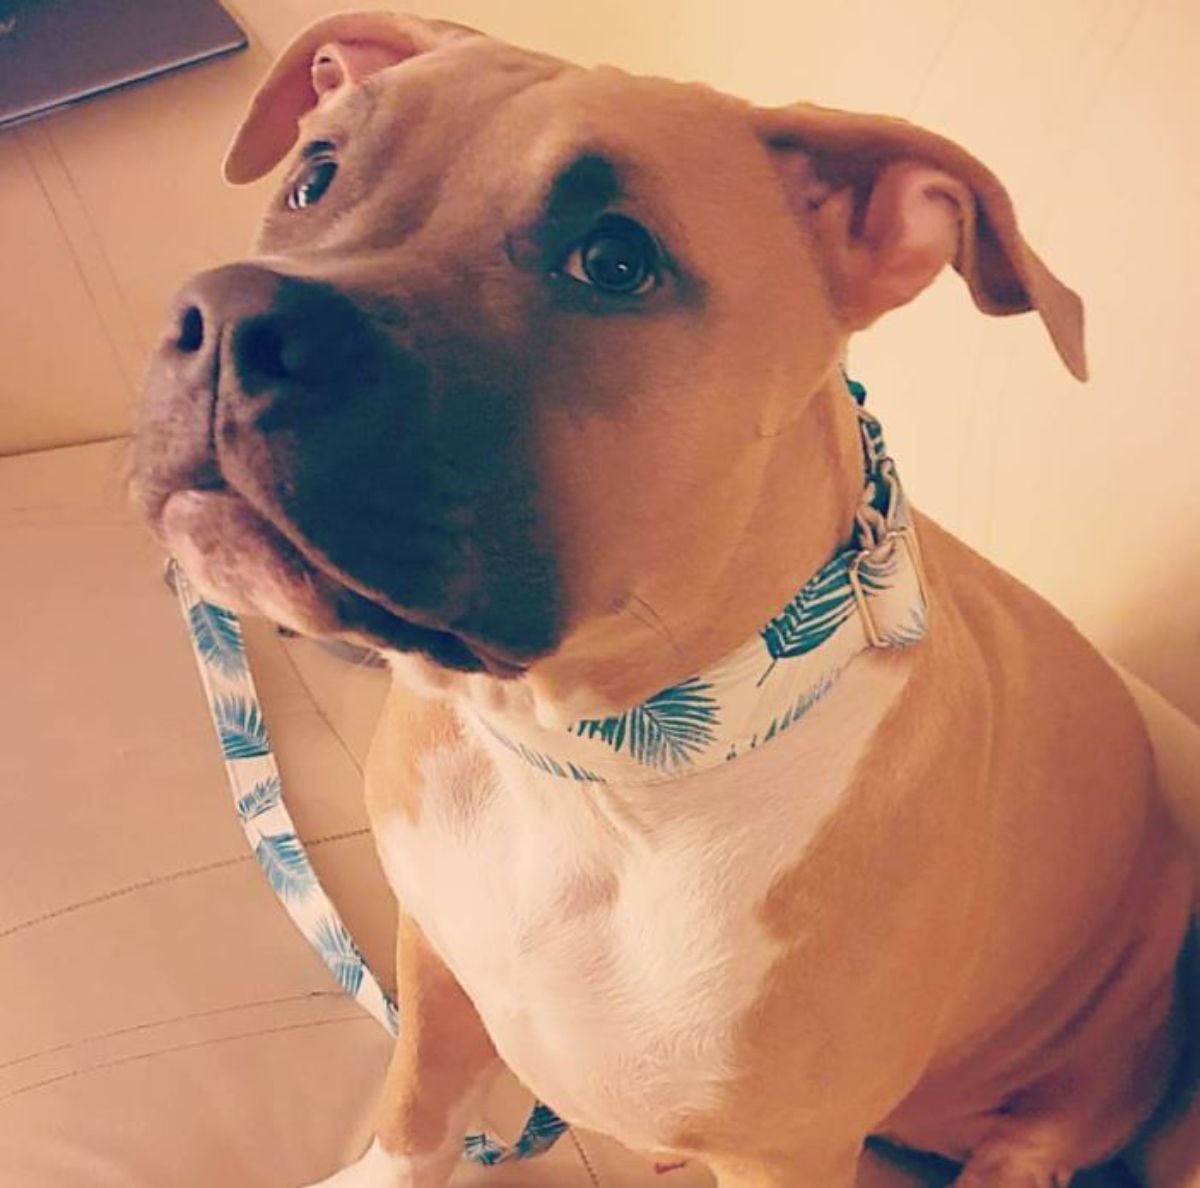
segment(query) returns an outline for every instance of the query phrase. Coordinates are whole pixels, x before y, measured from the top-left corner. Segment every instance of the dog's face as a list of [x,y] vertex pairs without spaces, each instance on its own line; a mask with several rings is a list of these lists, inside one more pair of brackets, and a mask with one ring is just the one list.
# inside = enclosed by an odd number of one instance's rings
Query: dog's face
[[[997,182],[959,149],[911,127],[807,108],[767,114],[703,88],[573,67],[448,25],[374,17],[333,18],[298,40],[263,88],[232,150],[226,172],[237,181],[268,171],[299,137],[299,148],[267,213],[253,260],[195,278],[180,294],[174,321],[150,368],[135,455],[135,487],[146,513],[207,595],[315,634],[339,635],[425,656],[446,668],[514,676],[580,638],[620,650],[623,624],[647,613],[678,622],[735,555],[780,463],[779,438],[837,366],[845,335],[924,288],[944,263],[954,261],[992,312],[1048,305],[1049,277],[1020,241]],[[787,470],[823,465],[788,441]],[[1072,330],[1050,324],[1068,354]]]

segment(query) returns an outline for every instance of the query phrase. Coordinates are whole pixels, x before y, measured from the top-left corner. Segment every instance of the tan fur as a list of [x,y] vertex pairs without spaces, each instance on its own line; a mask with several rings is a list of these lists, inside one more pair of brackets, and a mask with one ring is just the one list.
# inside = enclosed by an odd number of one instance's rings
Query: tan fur
[[[402,1023],[380,1097],[375,1132],[388,1153],[432,1157],[457,1141],[451,1126],[460,1119],[465,1092],[497,1064],[496,1053],[471,1002],[425,940],[418,926],[402,913],[396,943],[396,995]],[[392,812],[416,823],[421,812],[419,765],[423,754],[457,740],[462,729],[448,704],[416,697],[394,686],[382,711],[389,727],[378,735],[370,757],[366,788],[368,808],[374,818]]]
[[419,765],[423,754],[461,738],[462,729],[456,714],[447,702],[417,697],[402,686],[393,685],[384,707],[382,720],[388,723],[387,729],[379,731],[372,746],[366,782],[367,805],[371,813],[396,812],[415,824],[420,817],[420,787]]
[[[318,208],[299,222],[274,207],[259,244],[261,261],[393,307],[491,377],[522,373],[514,424],[536,483],[539,538],[553,553],[563,632],[548,655],[511,655],[457,627],[501,558],[484,550],[446,579],[445,607],[420,607],[421,622],[452,629],[522,681],[434,676],[440,701],[396,691],[385,710],[370,772],[369,802],[376,827],[433,817],[426,767],[450,747],[504,795],[545,795],[505,781],[459,717],[463,706],[490,697],[553,721],[624,708],[708,664],[755,632],[848,537],[862,480],[857,425],[838,372],[848,335],[917,293],[945,263],[955,266],[986,313],[1039,312],[1070,370],[1085,375],[1081,304],[1025,244],[1000,181],[957,145],[900,121],[800,105],[767,113],[701,88],[572,67],[440,24],[376,14],[323,21],[286,52],[253,105],[226,164],[233,181],[266,173],[297,138],[342,142],[338,192],[359,195],[337,218]],[[960,1183],[1048,1188],[1053,1176],[1112,1154],[1161,1097],[1174,1050],[1170,979],[1191,896],[1190,878],[1156,800],[1152,759],[1136,712],[1111,670],[1058,614],[925,519],[919,524],[932,600],[928,640],[884,662],[902,668],[908,684],[863,753],[835,814],[753,909],[767,937],[783,950],[736,1032],[736,1070],[717,1108],[694,1114],[663,1145],[708,1159],[725,1188],[846,1188],[868,1132],[974,1163]],[[565,167],[589,154],[619,163],[626,177],[621,211],[658,228],[675,259],[670,283],[632,314],[546,299],[537,265],[539,212]],[[401,1040],[382,1101],[378,1133],[389,1153],[434,1152],[493,1052],[473,1006],[411,922],[400,935]],[[561,908],[581,919],[620,899],[620,864],[575,883]],[[344,41],[399,66],[353,78],[354,52],[318,52]],[[293,530],[288,539],[329,582],[352,582]],[[873,1155],[860,1165],[864,1185],[888,1181]]]
[[455,1122],[461,1125],[464,1087],[478,1083],[497,1062],[495,1051],[470,1000],[428,946],[415,923],[402,918],[397,939],[397,995],[401,1013],[401,1027],[381,1094],[375,1132],[388,1152],[410,1156],[429,1155],[450,1147],[457,1161],[460,1136],[452,1128]]
[[823,205],[816,220],[816,233],[826,251],[842,257],[832,294],[848,327],[861,330],[886,309],[863,299],[871,281],[865,243],[852,244],[846,228],[853,216],[851,199],[854,188],[892,162],[905,160],[934,163],[967,187],[972,199],[955,201],[962,230],[953,264],[967,282],[978,308],[990,314],[1018,313],[1032,308],[1039,311],[1065,364],[1078,379],[1088,374],[1083,342],[1083,308],[1078,296],[1058,280],[1023,239],[1005,188],[990,170],[955,143],[902,120],[844,112],[808,104],[760,113],[757,126],[772,143],[802,147],[816,174],[824,176],[834,200]]
[[[1161,807],[1146,796],[1154,776],[1148,742],[1118,677],[1053,610],[925,519],[920,521],[938,629],[916,656],[914,676],[860,769],[856,789],[819,845],[763,905],[764,918],[780,937],[800,937],[746,1029],[747,1072],[720,1118],[698,1120],[694,1141],[728,1159],[753,1132],[768,1150],[775,1135],[796,1152],[772,1183],[798,1183],[813,1150],[824,1151],[840,1133],[843,1150],[856,1150],[855,1136],[874,1126],[908,1144],[961,1159],[1007,1126],[986,1108],[1018,1085],[1049,1085],[1044,1128],[1049,1140],[1097,1162],[1115,1153],[1129,1133],[1130,1120],[1151,1112],[1180,1048],[1169,1011],[1174,959],[1191,904],[1195,877]],[[1120,984],[1097,1015],[1089,1014],[1098,971],[1112,968]],[[1031,1003],[1016,1022],[995,1030],[1013,1000]],[[997,729],[994,748],[977,746],[984,722]],[[1076,862],[1083,827],[1093,862]],[[1098,748],[1093,721],[1112,732]],[[1034,673],[1051,658],[1051,679]],[[845,872],[866,870],[870,879],[848,879]]]

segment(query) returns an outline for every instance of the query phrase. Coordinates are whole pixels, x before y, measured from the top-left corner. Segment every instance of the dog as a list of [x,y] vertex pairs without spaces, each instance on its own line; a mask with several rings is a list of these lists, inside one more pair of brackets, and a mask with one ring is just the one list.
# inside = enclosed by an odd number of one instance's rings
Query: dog
[[258,180],[296,150],[250,259],[193,277],[150,364],[136,441],[133,484],[144,514],[205,595],[302,632],[380,648],[396,676],[368,765],[372,829],[401,910],[397,971],[402,1023],[369,1151],[328,1188],[441,1188],[454,1168],[467,1122],[501,1062],[566,1119],[665,1158],[702,1160],[724,1188],[849,1188],[869,1137],[957,1161],[961,1188],[1052,1188],[1119,1152],[1161,1102],[1183,1043],[1176,977],[1195,881],[1158,796],[1151,750],[1136,710],[1111,667],[1045,602],[908,506],[880,429],[841,370],[847,339],[954,267],[984,313],[1038,312],[1069,371],[1086,378],[1081,304],[1024,241],[1000,181],[960,146],[906,122],[801,104],[767,111],[699,86],[573,66],[445,22],[370,12],[321,20],[287,48],[255,96],[224,164],[229,182]]

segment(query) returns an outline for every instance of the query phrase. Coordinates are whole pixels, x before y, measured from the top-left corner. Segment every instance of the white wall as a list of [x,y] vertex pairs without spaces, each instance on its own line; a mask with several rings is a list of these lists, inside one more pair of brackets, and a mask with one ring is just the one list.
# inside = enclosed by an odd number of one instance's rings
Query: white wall
[[[1036,318],[982,318],[953,275],[862,338],[852,356],[853,370],[869,387],[909,487],[920,506],[1056,602],[1106,648],[1200,718],[1200,539],[1194,456],[1200,437],[1200,403],[1192,389],[1200,373],[1200,0],[739,0],[429,0],[423,12],[464,21],[517,42],[580,60],[705,81],[769,104],[800,98],[905,116],[952,136],[985,160],[1011,188],[1029,241],[1087,301],[1093,380],[1080,387],[1061,368]],[[0,386],[0,450],[58,440],[74,424],[82,437],[122,431],[141,356],[157,332],[164,300],[183,273],[241,250],[262,196],[222,189],[215,169],[239,107],[267,57],[304,22],[342,5],[323,0],[237,0],[230,4],[261,43],[252,56],[100,102],[0,138],[0,246],[4,256],[49,278],[31,293],[0,295],[0,348],[11,362]],[[35,411],[28,395],[48,373],[55,382]],[[64,358],[61,336],[75,327],[75,359]]]

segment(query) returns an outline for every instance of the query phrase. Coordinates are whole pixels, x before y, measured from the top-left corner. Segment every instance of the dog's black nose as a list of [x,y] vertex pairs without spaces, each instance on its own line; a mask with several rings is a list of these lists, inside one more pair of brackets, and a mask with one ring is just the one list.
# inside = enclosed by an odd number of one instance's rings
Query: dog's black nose
[[210,389],[214,397],[233,405],[242,400],[261,406],[303,405],[364,383],[372,364],[373,334],[364,313],[348,298],[328,284],[280,274],[253,264],[234,264],[194,276],[177,297],[175,322],[162,348],[182,379],[194,388]]

